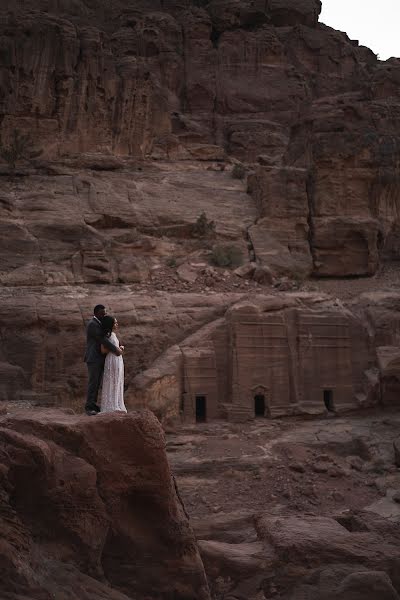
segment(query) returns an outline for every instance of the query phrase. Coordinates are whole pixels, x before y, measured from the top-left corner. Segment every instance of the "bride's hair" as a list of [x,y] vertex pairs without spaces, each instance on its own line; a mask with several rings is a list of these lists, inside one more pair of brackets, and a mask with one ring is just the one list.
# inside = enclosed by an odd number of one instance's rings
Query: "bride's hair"
[[110,337],[115,321],[116,320],[114,316],[107,315],[102,319],[101,323],[104,335],[108,337]]

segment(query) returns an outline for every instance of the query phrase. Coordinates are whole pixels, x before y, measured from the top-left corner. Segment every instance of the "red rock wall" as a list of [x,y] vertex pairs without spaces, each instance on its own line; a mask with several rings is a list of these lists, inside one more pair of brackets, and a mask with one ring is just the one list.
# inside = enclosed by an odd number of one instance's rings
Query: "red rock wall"
[[10,3],[2,24],[1,104],[2,130],[6,133],[15,125],[31,130],[39,140],[45,141],[48,156],[93,150],[140,156],[146,155],[169,134],[171,145],[190,145],[216,143],[245,159],[254,160],[259,153],[282,155],[288,144],[290,131],[312,99],[330,94],[360,89],[365,75],[376,65],[373,55],[350,44],[345,36],[317,27],[320,0],[258,2],[225,0],[206,3],[189,1],[161,3],[147,2],[104,3],[98,0],[95,4],[82,1],[73,3]]
[[[392,259],[398,255],[400,243],[397,210],[400,199],[399,167],[400,153],[400,66],[397,60],[380,63],[372,52],[349,40],[347,36],[318,23],[320,0],[276,0],[266,1],[235,0],[148,2],[46,2],[6,2],[4,17],[0,26],[0,130],[6,139],[14,127],[29,131],[44,149],[46,158],[91,152],[149,158],[219,160],[228,155],[267,166],[304,168],[307,189],[295,214],[282,206],[280,218],[288,221],[285,227],[276,222],[276,215],[258,225],[256,246],[261,247],[259,261],[264,262],[263,254],[277,247],[287,255],[283,265],[271,265],[278,274],[298,272],[302,278],[311,272],[319,276],[355,276],[375,274],[381,257]],[[268,203],[293,195],[289,182],[269,196],[271,185],[260,178],[258,195],[264,195],[265,214],[269,214]]]

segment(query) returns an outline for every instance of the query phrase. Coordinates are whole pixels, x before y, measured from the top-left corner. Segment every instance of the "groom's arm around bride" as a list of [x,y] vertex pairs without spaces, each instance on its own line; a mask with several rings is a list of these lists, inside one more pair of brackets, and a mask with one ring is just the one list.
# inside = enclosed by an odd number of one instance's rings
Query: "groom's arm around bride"
[[[98,351],[100,347],[100,355],[101,353],[101,345],[105,346],[109,351],[117,355],[121,355],[122,351],[118,347],[113,344],[107,336],[105,336],[100,322],[96,322],[94,318],[88,323],[87,330],[87,337],[88,341],[87,354],[87,358],[85,358],[85,362],[89,362],[89,355],[94,356],[98,356]],[[89,344],[91,339],[95,344]],[[104,356],[102,354],[101,358],[104,360]]]
[[94,314],[87,326],[87,342],[85,356],[84,360],[87,364],[88,372],[88,386],[85,410],[87,414],[96,414],[100,409],[97,403],[98,394],[103,374],[105,357],[101,350],[102,345],[111,352],[118,356],[122,354],[123,350],[114,345],[104,333],[101,323],[101,319],[107,314],[104,305],[97,305],[94,310]]

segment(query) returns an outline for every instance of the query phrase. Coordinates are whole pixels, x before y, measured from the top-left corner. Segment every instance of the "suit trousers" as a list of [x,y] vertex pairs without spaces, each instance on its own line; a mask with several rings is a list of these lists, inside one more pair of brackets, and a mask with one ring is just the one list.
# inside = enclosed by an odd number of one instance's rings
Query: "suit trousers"
[[88,379],[87,397],[85,406],[85,410],[89,411],[93,410],[98,411],[97,398],[103,375],[104,367],[104,362],[98,363],[87,363],[88,373],[89,378]]

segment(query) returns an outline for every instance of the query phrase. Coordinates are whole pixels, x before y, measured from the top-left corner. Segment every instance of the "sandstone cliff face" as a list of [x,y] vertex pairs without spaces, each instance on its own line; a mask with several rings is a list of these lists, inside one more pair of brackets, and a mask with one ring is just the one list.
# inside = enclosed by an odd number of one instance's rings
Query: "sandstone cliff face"
[[[374,274],[382,258],[397,258],[399,244],[397,207],[399,203],[400,64],[395,59],[381,64],[372,52],[318,22],[320,0],[275,0],[265,1],[235,0],[147,2],[43,2],[35,3],[27,1],[7,2],[0,30],[0,113],[2,134],[6,139],[14,127],[30,131],[45,151],[44,158],[51,159],[96,152],[102,159],[78,159],[81,166],[100,168],[117,166],[113,155],[172,161],[219,161],[233,156],[250,164],[262,162],[249,186],[261,210],[250,236],[258,262],[271,268],[278,275],[357,276]],[[92,181],[64,181],[64,189],[46,181],[46,188],[72,198],[68,237],[90,238],[86,228],[107,212],[98,200],[103,191]],[[87,258],[75,255],[73,272],[66,279],[91,281],[93,264],[104,261],[104,243],[91,239],[86,242]],[[45,231],[31,232],[20,223],[11,226],[29,254],[37,242],[48,250]],[[149,261],[143,260],[132,269],[121,264],[122,279],[132,281],[145,275]],[[123,227],[137,226],[137,197],[128,192],[130,217]],[[81,205],[87,192],[93,214],[79,221],[74,204]],[[107,282],[119,280],[107,263],[102,274],[94,276]],[[168,222],[181,223],[179,216],[169,213]],[[118,201],[112,212],[125,211]],[[36,269],[34,279],[41,279],[41,271]],[[16,195],[26,197],[23,187]],[[58,254],[50,244],[50,255]],[[217,184],[216,197],[222,195]]]
[[49,411],[2,418],[0,424],[0,517],[1,531],[0,560],[2,575],[0,585],[1,597],[9,599],[49,600],[53,598],[127,600],[173,598],[204,600],[209,598],[207,583],[195,540],[169,471],[163,434],[155,418],[148,412],[126,416],[105,416],[96,420]]
[[[319,0],[258,2],[215,0],[209,3],[186,0],[166,2],[115,2],[111,5],[99,0],[95,4],[80,0],[72,4],[64,2],[6,2],[6,17],[2,24],[2,99],[3,131],[17,124],[35,129],[37,136],[45,141],[50,155],[88,150],[109,150],[118,154],[147,155],[167,134],[185,149],[185,139],[200,152],[203,144],[221,143],[217,136],[240,138],[244,123],[230,126],[228,117],[257,121],[276,111],[283,115],[300,104],[308,95],[307,83],[284,56],[282,43],[275,27],[316,26],[320,5]],[[260,135],[268,138],[268,123]]]

